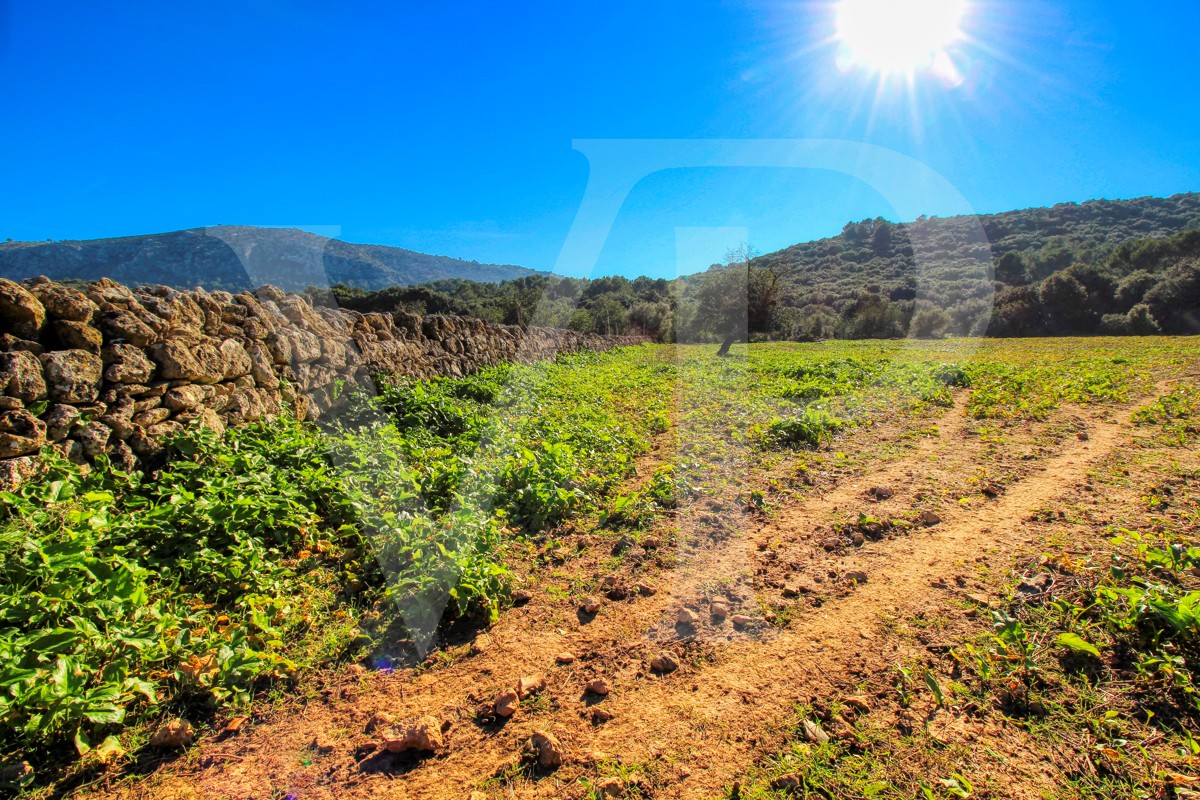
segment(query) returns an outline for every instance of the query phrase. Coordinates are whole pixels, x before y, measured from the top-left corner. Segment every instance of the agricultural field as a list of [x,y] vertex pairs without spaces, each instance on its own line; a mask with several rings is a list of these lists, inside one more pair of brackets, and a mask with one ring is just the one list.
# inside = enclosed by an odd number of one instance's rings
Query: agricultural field
[[1200,791],[1200,339],[1129,337],[745,344],[717,359],[715,345],[649,345],[531,365],[496,367],[459,380],[390,381],[374,396],[351,395],[320,427],[284,418],[215,435],[193,431],[171,442],[174,459],[155,477],[53,462],[45,477],[3,498],[0,527],[0,790],[27,797],[182,798],[968,798],[1188,797]]

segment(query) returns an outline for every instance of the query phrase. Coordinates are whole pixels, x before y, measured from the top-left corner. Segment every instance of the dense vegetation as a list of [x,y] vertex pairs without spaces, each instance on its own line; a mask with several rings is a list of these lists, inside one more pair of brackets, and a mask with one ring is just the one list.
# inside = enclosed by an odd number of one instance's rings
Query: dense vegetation
[[495,368],[464,379],[388,383],[377,397],[353,397],[344,416],[320,429],[286,418],[229,431],[222,439],[197,430],[172,441],[173,459],[153,479],[122,473],[103,460],[90,470],[51,457],[48,473],[15,493],[0,494],[0,757],[17,753],[49,758],[71,742],[81,755],[102,744],[109,755],[122,747],[111,737],[129,723],[207,706],[247,703],[254,689],[284,684],[301,669],[374,647],[378,659],[406,658],[421,653],[440,624],[458,620],[491,621],[507,598],[506,544],[594,506],[631,468],[631,458],[664,423],[656,364],[634,367],[587,353],[549,365]]
[[980,229],[972,218],[924,218],[903,225],[876,219],[847,224],[840,235],[759,256],[745,246],[705,273],[671,281],[612,277],[589,280],[536,275],[494,285],[456,280],[370,292],[335,286],[330,299],[348,308],[462,314],[510,324],[537,324],[603,333],[641,333],[662,341],[708,341],[722,339],[731,331],[778,339],[937,337],[945,335],[1032,336],[1070,334],[1200,333],[1200,194],[1170,197],[1068,204],[979,217]]

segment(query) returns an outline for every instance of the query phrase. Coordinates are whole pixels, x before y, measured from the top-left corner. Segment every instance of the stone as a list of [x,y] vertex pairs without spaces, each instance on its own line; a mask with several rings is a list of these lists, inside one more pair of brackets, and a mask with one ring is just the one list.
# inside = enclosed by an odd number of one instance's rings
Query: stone
[[602,724],[612,720],[614,718],[614,714],[607,710],[600,708],[593,708],[591,712],[591,719],[594,724]]
[[390,730],[384,737],[383,746],[388,752],[399,753],[410,751],[429,752],[438,752],[445,747],[441,723],[432,716],[421,716],[398,728]]
[[607,681],[603,678],[598,678],[591,681],[587,684],[587,691],[600,696],[607,696],[610,692],[610,687]]
[[131,472],[135,470],[137,466],[137,460],[135,455],[130,447],[125,441],[118,440],[111,443],[106,453],[111,463],[118,469],[125,472]]
[[728,606],[723,602],[715,601],[710,604],[710,615],[714,620],[719,622],[724,620],[728,615]]
[[183,385],[169,390],[163,397],[163,403],[172,413],[193,408],[202,404],[214,395],[215,391],[211,386]]
[[522,605],[531,601],[533,596],[528,590],[520,589],[513,592],[512,597],[513,603],[517,605]]
[[0,460],[0,491],[14,491],[41,472],[43,466],[41,459],[35,456],[23,456]]
[[849,570],[842,577],[844,581],[851,582],[858,584],[865,584],[868,580],[868,576],[866,572],[861,570]]
[[36,340],[45,322],[46,316],[45,308],[37,298],[22,286],[10,280],[0,278],[0,323],[5,331],[23,339]]
[[531,736],[530,746],[540,766],[549,769],[556,768],[562,765],[564,758],[562,743],[553,735],[544,731],[537,731]]
[[251,358],[241,343],[233,339],[226,339],[220,343],[219,351],[224,362],[224,380],[230,380],[242,376],[250,374],[253,364]]
[[139,348],[145,348],[157,341],[159,337],[156,331],[132,312],[124,309],[116,309],[102,312],[96,322],[97,327],[104,333],[106,340],[124,342]]
[[502,691],[496,698],[493,704],[493,709],[496,715],[505,718],[511,717],[518,709],[520,704],[518,692],[510,688]]
[[208,339],[192,342],[177,338],[171,338],[153,345],[150,349],[150,356],[158,366],[160,376],[168,380],[204,384],[214,384],[222,380],[225,371],[221,352],[213,340]]
[[681,608],[677,614],[677,624],[682,626],[694,628],[699,624],[699,619],[696,613],[690,609],[686,608]]
[[86,323],[71,321],[56,320],[51,324],[50,328],[62,349],[79,349],[94,353],[100,353],[103,342],[103,338],[100,332]]
[[921,526],[929,527],[937,525],[941,523],[942,519],[936,512],[929,510],[923,510],[918,515],[917,521]]
[[81,445],[86,456],[93,458],[105,452],[112,434],[112,429],[97,420],[87,424],[76,433],[75,437]]
[[129,344],[115,344],[105,347],[102,353],[102,359],[105,365],[104,380],[112,383],[129,384],[145,384],[149,382],[154,373],[155,365],[145,354],[142,349]]
[[98,421],[110,429],[114,437],[119,440],[124,440],[129,438],[137,428],[132,419],[128,419],[121,415],[109,413],[100,417]]
[[561,652],[556,657],[556,663],[563,665],[568,665],[575,662],[576,658],[571,652]]
[[654,657],[651,661],[650,665],[652,670],[659,673],[666,674],[676,671],[679,667],[678,661],[669,653],[663,653]]
[[94,402],[98,397],[101,383],[103,363],[98,355],[82,350],[49,351],[40,357],[49,398],[56,402],[76,404]]
[[587,596],[584,600],[581,606],[582,611],[587,614],[595,614],[601,609],[601,601],[597,598],[593,596]]
[[151,427],[167,420],[170,416],[170,412],[168,408],[160,406],[135,414],[132,418],[133,424],[145,428]]
[[47,429],[47,440],[54,442],[61,441],[67,437],[81,414],[77,408],[70,405],[58,404],[51,407],[45,418]]
[[26,351],[0,352],[0,393],[19,399],[25,403],[34,403],[46,397],[47,391],[41,363],[37,355]]
[[804,719],[802,722],[802,732],[806,740],[815,744],[823,744],[829,742],[829,736],[823,729],[820,724],[815,721]]
[[238,388],[233,392],[224,408],[224,413],[239,422],[249,422],[261,419],[266,415],[266,408],[256,389],[249,388]]
[[95,308],[91,300],[81,292],[75,289],[55,283],[47,279],[41,278],[34,280],[28,290],[39,300],[50,317],[60,320],[86,323],[91,321]]
[[869,498],[879,502],[889,499],[894,496],[895,492],[893,488],[885,485],[881,485],[869,488],[866,493]]
[[762,621],[758,618],[742,614],[734,614],[730,619],[731,623],[738,628],[742,628],[754,625]]
[[175,718],[161,725],[152,735],[149,743],[151,747],[162,749],[173,749],[184,748],[190,745],[194,738],[194,732],[191,723],[181,718]]
[[540,675],[527,675],[520,678],[518,682],[517,690],[519,697],[523,699],[545,690],[547,686],[547,682],[544,676]]
[[11,458],[38,452],[46,443],[46,424],[25,409],[17,409],[0,413],[0,458]]

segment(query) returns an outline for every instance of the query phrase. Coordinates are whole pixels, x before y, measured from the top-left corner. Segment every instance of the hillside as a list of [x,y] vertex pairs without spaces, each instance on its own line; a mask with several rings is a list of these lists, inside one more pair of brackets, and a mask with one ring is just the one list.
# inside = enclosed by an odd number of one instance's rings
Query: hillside
[[[747,289],[745,255],[674,281],[613,276],[590,280],[540,275],[490,285],[456,279],[374,293],[334,287],[337,303],[362,311],[403,310],[470,315],[512,324],[537,324],[610,334],[637,332],[664,340],[709,341],[723,337],[723,329],[748,328],[758,338],[789,339],[936,337],[944,335],[1034,336],[1052,334],[1198,333],[1200,324],[1200,193],[1169,197],[1094,201],[971,217],[923,218],[906,224],[874,219],[848,223],[839,235],[752,257]],[[914,255],[913,240],[921,242],[919,266]]]
[[181,288],[202,287],[211,290],[240,291],[270,283],[290,291],[338,283],[370,290],[457,277],[482,282],[501,281],[539,273],[519,266],[484,264],[387,246],[355,244],[294,229],[219,226],[166,233],[81,241],[0,243],[0,277],[18,280],[44,275],[55,280],[95,280],[106,277],[127,285],[160,284]]

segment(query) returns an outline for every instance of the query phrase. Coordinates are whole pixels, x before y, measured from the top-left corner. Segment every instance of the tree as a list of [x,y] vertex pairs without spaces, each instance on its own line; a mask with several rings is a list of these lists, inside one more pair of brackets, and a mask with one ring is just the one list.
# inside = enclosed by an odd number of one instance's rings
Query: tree
[[995,275],[995,280],[1011,285],[1024,285],[1027,281],[1027,272],[1025,262],[1019,253],[1015,251],[1008,251],[1001,256],[996,264]]
[[1051,275],[1042,282],[1038,290],[1038,297],[1049,327],[1056,331],[1079,332],[1086,319],[1087,290],[1078,280],[1064,270]]
[[1158,284],[1145,293],[1143,301],[1148,307],[1152,316],[1161,326],[1164,333],[1173,334],[1191,334],[1200,333],[1200,264],[1185,263],[1172,267]]
[[697,293],[697,321],[723,340],[717,355],[725,356],[734,342],[748,338],[748,314],[746,273],[744,269],[714,265],[701,277]]
[[925,308],[916,312],[911,321],[908,334],[913,337],[923,339],[940,338],[950,321],[948,314],[940,308]]

